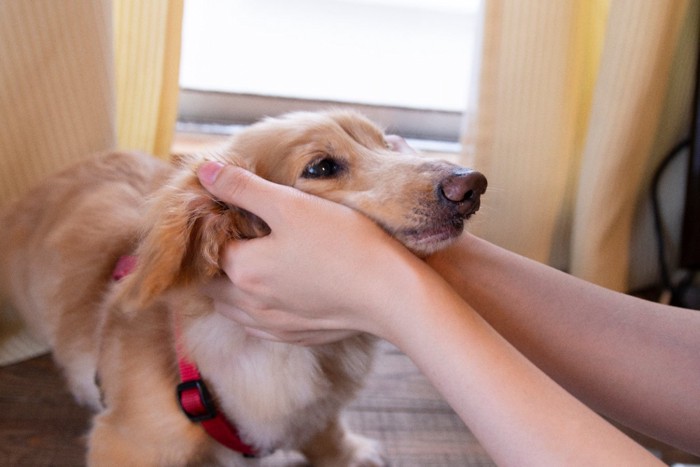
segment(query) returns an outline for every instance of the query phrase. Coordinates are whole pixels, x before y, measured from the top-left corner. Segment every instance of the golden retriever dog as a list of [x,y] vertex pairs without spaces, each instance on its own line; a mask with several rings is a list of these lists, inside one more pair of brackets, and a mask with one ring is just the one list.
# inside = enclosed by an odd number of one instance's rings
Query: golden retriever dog
[[[244,167],[263,177],[349,206],[366,214],[418,255],[426,255],[444,246],[461,233],[465,220],[477,210],[487,181],[480,173],[413,153],[399,153],[393,141],[365,117],[349,111],[336,110],[316,113],[296,113],[259,122],[237,135],[218,153],[179,157],[170,164],[142,154],[114,153],[97,156],[49,179],[9,209],[0,223],[0,278],[5,294],[35,331],[48,341],[77,401],[91,407],[96,413],[89,433],[87,458],[90,465],[123,466],[149,465],[248,465],[277,449],[299,450],[313,466],[372,466],[385,464],[377,443],[349,431],[342,421],[340,411],[357,393],[372,364],[373,338],[362,333],[332,344],[307,347],[260,340],[247,335],[237,324],[213,311],[212,303],[201,291],[202,284],[222,274],[218,261],[226,244],[268,234],[269,227],[257,217],[213,198],[199,183],[195,171],[204,160],[218,160]],[[205,432],[206,421],[226,419],[244,449],[232,450]],[[184,379],[178,370],[182,355],[199,371],[194,382]],[[180,407],[178,391],[195,398],[200,408]]]

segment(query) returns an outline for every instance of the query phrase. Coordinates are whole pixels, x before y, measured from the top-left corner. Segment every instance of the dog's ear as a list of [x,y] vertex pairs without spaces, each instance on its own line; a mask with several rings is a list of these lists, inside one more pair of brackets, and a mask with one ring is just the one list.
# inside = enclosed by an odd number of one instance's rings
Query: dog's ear
[[201,283],[220,274],[219,258],[226,243],[231,240],[252,238],[269,234],[269,228],[261,219],[247,212],[217,200],[202,187],[196,175],[196,170],[206,159],[196,156],[179,157],[175,162],[176,168],[174,175],[150,198],[144,219],[146,226],[136,252],[137,262],[135,270],[123,279],[119,292],[119,300],[126,301],[129,309],[138,309],[146,306],[163,293],[171,289]]

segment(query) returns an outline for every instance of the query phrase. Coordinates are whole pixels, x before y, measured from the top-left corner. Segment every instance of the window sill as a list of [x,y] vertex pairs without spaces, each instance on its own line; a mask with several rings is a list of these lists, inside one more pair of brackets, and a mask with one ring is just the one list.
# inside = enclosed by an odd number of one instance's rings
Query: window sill
[[[224,145],[230,137],[244,130],[248,125],[240,124],[206,123],[178,121],[172,152],[177,153],[189,153],[206,150]],[[457,142],[429,140],[425,139],[405,138],[409,145],[418,151],[431,155],[439,155],[450,160],[455,160],[461,152],[461,144]]]
[[327,101],[295,99],[291,98],[227,93],[187,89],[181,89],[179,104],[179,123],[181,127],[194,128],[196,132],[219,134],[233,134],[241,128],[260,119],[260,115],[279,115],[292,111],[315,111],[336,107],[351,108],[362,113],[385,128],[388,133],[398,134],[414,142],[416,149],[443,152],[459,152],[459,144],[458,140],[462,123],[463,113],[459,112],[377,106]]

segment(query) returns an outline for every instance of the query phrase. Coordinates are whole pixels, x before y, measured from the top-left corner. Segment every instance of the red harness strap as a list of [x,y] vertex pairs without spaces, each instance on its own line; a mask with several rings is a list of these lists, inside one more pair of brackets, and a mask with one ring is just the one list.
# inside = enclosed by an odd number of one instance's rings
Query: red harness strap
[[120,280],[132,272],[135,268],[137,264],[137,257],[132,255],[126,255],[120,257],[117,262],[112,271],[112,277],[111,275],[113,281],[118,281]]
[[184,413],[191,421],[200,423],[210,436],[223,445],[248,457],[257,457],[257,452],[255,448],[241,440],[238,430],[217,408],[195,364],[186,357],[183,347],[181,335],[178,323],[176,323],[176,345],[181,382],[177,387],[178,400]]
[[[177,387],[177,395],[180,406],[185,415],[192,421],[200,424],[210,436],[223,445],[247,457],[255,457],[259,454],[255,448],[242,441],[238,431],[217,408],[196,366],[186,355],[182,342],[181,329],[176,319],[175,328],[176,350],[181,382]],[[112,279],[118,281],[133,271],[136,266],[137,260],[136,256],[122,256],[116,264],[112,274]]]

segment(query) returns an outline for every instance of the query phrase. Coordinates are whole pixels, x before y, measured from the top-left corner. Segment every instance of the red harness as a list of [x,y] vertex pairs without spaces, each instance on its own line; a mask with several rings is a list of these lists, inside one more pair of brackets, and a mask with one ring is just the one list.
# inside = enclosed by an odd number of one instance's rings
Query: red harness
[[[205,430],[210,436],[223,445],[247,457],[255,457],[259,454],[256,449],[242,441],[237,429],[217,408],[201,376],[195,363],[188,358],[185,351],[179,324],[176,319],[175,328],[176,351],[181,382],[177,386],[177,395],[179,404],[183,412],[192,422],[200,423]],[[136,266],[137,260],[136,256],[122,256],[118,261],[112,273],[112,279],[118,281],[133,271]]]

